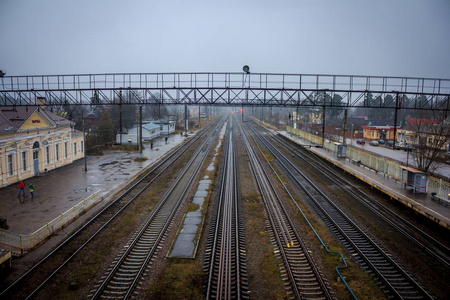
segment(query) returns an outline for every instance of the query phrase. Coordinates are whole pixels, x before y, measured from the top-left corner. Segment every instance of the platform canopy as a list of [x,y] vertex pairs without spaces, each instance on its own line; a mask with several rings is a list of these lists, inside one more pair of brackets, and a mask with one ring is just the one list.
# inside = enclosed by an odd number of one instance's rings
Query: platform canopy
[[408,186],[412,187],[414,192],[421,193],[425,193],[427,192],[427,188],[428,174],[424,172],[414,168],[407,166],[402,166],[403,171],[407,173],[406,178],[406,186]]

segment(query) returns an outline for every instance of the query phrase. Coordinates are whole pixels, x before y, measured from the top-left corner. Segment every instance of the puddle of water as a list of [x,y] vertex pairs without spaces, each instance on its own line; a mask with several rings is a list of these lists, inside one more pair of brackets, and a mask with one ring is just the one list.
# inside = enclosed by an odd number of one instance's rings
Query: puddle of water
[[[195,194],[192,203],[199,205],[198,209],[187,213],[184,219],[182,227],[178,235],[171,251],[169,252],[168,257],[185,258],[194,258],[195,256],[197,245],[197,233],[203,221],[203,217],[202,215],[204,202],[209,193],[208,191],[213,181],[206,175],[199,183]],[[213,171],[215,168],[215,161],[224,136],[226,131],[226,124],[224,124],[220,133],[220,137],[215,149],[215,153],[211,162],[206,171]]]
[[209,166],[208,166],[206,170],[209,171],[213,171],[214,169],[214,162],[211,162]]
[[209,193],[208,190],[213,181],[206,179],[202,179],[199,183],[197,190],[195,194],[192,202],[199,205],[197,210],[188,212],[185,217],[183,223],[182,228],[179,233],[174,244],[172,249],[168,256],[168,257],[187,258],[191,258],[195,257],[195,253],[197,245],[196,235],[203,220],[202,214],[203,208],[203,204],[205,200]]

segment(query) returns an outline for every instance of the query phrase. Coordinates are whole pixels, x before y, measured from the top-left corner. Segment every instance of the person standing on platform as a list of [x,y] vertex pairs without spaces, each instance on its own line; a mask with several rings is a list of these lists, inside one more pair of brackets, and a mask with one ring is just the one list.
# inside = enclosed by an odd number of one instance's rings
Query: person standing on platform
[[32,184],[30,184],[29,187],[29,191],[31,195],[32,199],[34,199],[34,188]]
[[21,201],[21,203],[24,203],[24,201],[22,201],[21,197],[20,199],[21,192],[23,192],[24,198],[25,200],[26,196],[25,191],[24,189],[25,185],[23,181],[20,181],[19,184],[19,192],[18,196]]

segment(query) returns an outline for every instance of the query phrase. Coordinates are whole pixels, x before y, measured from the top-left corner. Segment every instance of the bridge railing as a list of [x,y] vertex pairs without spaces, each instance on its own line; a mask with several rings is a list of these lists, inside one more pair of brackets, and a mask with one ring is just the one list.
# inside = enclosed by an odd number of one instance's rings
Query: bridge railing
[[2,77],[0,91],[4,92],[25,91],[94,90],[109,89],[149,89],[188,88],[209,89],[207,88],[232,89],[246,88],[255,89],[296,90],[314,91],[322,90],[356,92],[367,91],[386,93],[394,91],[402,93],[444,95],[450,94],[450,79],[399,77],[373,76],[343,75],[294,74],[252,73],[248,74],[242,73],[119,73],[117,74],[89,74],[55,75],[11,76]]

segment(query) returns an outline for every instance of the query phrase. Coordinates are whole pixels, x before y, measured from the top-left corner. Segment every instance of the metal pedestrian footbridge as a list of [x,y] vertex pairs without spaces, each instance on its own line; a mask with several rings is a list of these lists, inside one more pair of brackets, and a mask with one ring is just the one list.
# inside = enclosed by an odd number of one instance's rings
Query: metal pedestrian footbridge
[[306,107],[310,106],[341,107],[369,107],[422,109],[433,110],[450,110],[450,79],[399,77],[303,74],[244,73],[132,73],[15,76],[1,76],[0,97],[0,106],[11,105],[35,105],[40,98],[45,98],[47,106],[73,105],[126,104],[204,105],[267,106]]

